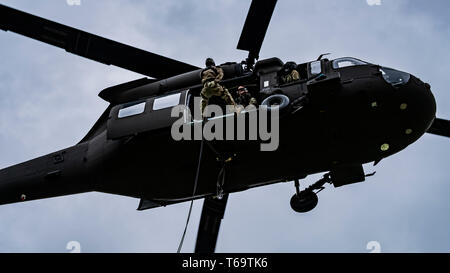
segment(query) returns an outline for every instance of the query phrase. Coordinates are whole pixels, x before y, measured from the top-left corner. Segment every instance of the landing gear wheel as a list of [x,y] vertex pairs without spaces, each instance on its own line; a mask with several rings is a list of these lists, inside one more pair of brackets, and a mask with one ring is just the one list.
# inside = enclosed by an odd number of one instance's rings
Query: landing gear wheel
[[291,199],[290,202],[291,208],[295,211],[299,213],[302,213],[310,211],[315,208],[318,203],[318,197],[316,193],[312,191],[309,191],[305,192],[301,192],[298,194],[294,194]]

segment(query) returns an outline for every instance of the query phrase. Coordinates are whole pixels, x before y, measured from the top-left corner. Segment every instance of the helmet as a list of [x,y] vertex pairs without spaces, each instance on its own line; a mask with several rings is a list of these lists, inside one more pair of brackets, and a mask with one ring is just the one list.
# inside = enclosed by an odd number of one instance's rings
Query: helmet
[[239,86],[237,90],[239,94],[240,91],[247,92],[247,91],[246,87],[242,86]]
[[286,73],[286,74],[291,72],[292,70],[296,69],[297,64],[295,62],[289,61],[291,62],[286,62],[283,66],[283,72]]
[[206,67],[215,66],[215,63],[213,59],[211,58],[207,58],[205,62]]

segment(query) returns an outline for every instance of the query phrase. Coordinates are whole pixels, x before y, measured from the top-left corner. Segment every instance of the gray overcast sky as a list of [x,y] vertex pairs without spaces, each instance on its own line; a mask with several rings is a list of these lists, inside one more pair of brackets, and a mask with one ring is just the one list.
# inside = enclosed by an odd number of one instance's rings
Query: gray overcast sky
[[[289,200],[294,191],[293,183],[277,184],[230,195],[217,246],[217,252],[368,252],[365,245],[370,241],[379,241],[382,252],[450,252],[450,217],[449,180],[450,140],[432,135],[426,135],[405,150],[383,161],[375,167],[365,165],[366,172],[377,170],[377,176],[368,178],[366,182],[335,189],[331,186],[319,194],[319,206],[308,214],[297,214],[290,209]],[[284,61],[294,60],[299,63],[316,59],[320,53],[332,52],[331,58],[350,56],[409,72],[430,83],[437,101],[439,117],[450,119],[450,96],[448,86],[450,67],[450,1],[381,0],[381,5],[369,6],[365,0],[317,1],[279,0],[261,51],[261,58],[277,56]],[[73,145],[80,140],[108,105],[96,95],[104,88],[143,76],[115,67],[107,66],[69,54],[62,50],[12,33],[0,32],[0,169]],[[250,0],[204,1],[196,0],[108,1],[81,0],[81,6],[69,6],[65,0],[30,1],[1,0],[3,4],[99,35],[199,66],[207,56],[213,56],[217,62],[240,61],[247,55],[235,48],[250,4]],[[70,241],[79,241],[83,252],[175,252],[184,227],[189,203],[185,203],[141,212],[136,211],[138,199],[96,193],[78,195],[0,206],[0,252],[68,252],[65,245]],[[193,252],[202,202],[196,201],[183,251]],[[313,175],[302,181],[304,186],[313,183],[321,175]]]

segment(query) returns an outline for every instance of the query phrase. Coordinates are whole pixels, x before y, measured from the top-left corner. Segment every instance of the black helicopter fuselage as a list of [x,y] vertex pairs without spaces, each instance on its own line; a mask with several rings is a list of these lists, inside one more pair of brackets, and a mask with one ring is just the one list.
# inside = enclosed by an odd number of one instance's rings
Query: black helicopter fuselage
[[[0,204],[5,204],[85,192],[95,191],[140,198],[138,210],[142,210],[205,197],[196,242],[195,253],[214,253],[221,221],[224,215],[229,193],[274,183],[294,180],[295,193],[290,200],[291,209],[300,213],[311,211],[318,203],[317,194],[327,182],[337,187],[364,181],[366,176],[362,165],[371,162],[377,163],[384,158],[400,151],[415,141],[426,132],[450,138],[450,120],[435,118],[436,104],[429,85],[410,74],[348,57],[332,60],[324,59],[324,53],[315,61],[298,65],[273,58],[257,61],[277,0],[252,0],[236,49],[248,52],[246,59],[240,63],[226,63],[221,65],[225,75],[219,82],[234,95],[239,86],[245,86],[259,104],[259,108],[222,112],[226,107],[221,99],[209,99],[209,109],[216,108],[214,114],[203,119],[196,113],[202,88],[201,69],[197,66],[141,49],[9,7],[0,4],[0,29],[13,32],[49,44],[90,60],[119,67],[148,77],[105,89],[98,96],[111,103],[84,138],[75,146],[7,168],[0,170]],[[326,172],[321,179],[301,191],[299,179],[320,172]],[[214,62],[207,58],[204,65],[209,65]],[[191,140],[192,130],[196,140]]]
[[[194,183],[200,151],[201,140],[174,140],[171,134],[171,126],[177,118],[170,116],[172,106],[155,110],[157,100],[169,96],[176,96],[178,105],[185,105],[193,110],[192,100],[200,92],[200,71],[190,72],[161,81],[142,80],[107,89],[99,95],[112,103],[86,137],[77,145],[0,171],[0,204],[92,191],[97,191],[140,198],[148,203],[140,209],[170,204],[217,194],[217,177],[223,165],[222,160],[227,158],[224,191],[229,193],[278,182],[302,178],[315,173],[327,171],[334,172],[340,182],[334,185],[338,186],[365,180],[356,173],[363,164],[379,160],[402,150],[425,133],[435,118],[436,105],[429,86],[410,74],[349,58],[330,61],[326,59],[297,66],[302,79],[286,84],[279,83],[280,60],[273,58],[258,62],[252,72],[244,72],[239,64],[224,64],[225,77],[223,84],[232,90],[239,85],[246,85],[259,101],[274,94],[282,94],[288,97],[290,103],[280,118],[279,145],[275,151],[260,151],[260,141],[241,141],[213,140],[204,145],[197,189],[193,195]],[[119,118],[119,111],[140,104],[144,106],[142,113]],[[338,67],[340,61],[357,62],[345,67]]]

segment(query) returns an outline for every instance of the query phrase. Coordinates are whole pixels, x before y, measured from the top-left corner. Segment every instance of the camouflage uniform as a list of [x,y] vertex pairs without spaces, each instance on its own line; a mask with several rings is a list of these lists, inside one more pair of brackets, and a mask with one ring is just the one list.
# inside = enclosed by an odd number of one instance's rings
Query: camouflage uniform
[[289,73],[290,74],[281,77],[282,82],[284,83],[288,83],[290,82],[299,80],[300,77],[298,71],[294,69]]
[[220,96],[229,105],[236,105],[231,95],[227,89],[219,84],[222,79],[224,75],[223,71],[220,67],[212,66],[203,70],[201,74],[203,87],[200,94],[201,96],[201,110],[202,116],[205,109],[208,104],[209,100],[212,96]]

